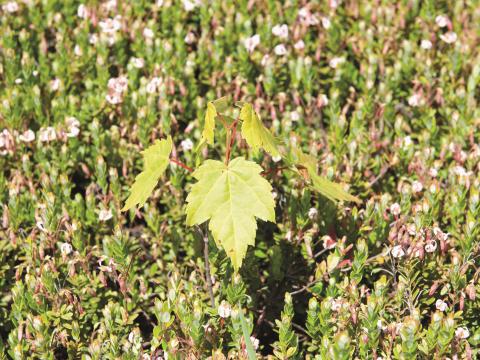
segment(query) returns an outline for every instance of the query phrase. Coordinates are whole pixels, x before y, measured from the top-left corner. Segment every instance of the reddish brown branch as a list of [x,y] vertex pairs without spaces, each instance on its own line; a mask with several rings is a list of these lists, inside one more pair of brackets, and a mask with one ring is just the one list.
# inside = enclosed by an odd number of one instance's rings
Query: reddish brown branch
[[174,163],[187,170],[190,172],[194,172],[194,169],[193,169],[177,159],[171,158],[170,157],[170,162]]
[[285,170],[291,168],[288,166],[283,166],[281,167],[275,167],[268,170],[262,172],[262,176],[266,176],[270,174],[271,173],[275,173],[279,171]]
[[227,141],[226,148],[227,146],[226,153],[226,158],[225,163],[228,164],[230,160],[231,155],[231,151],[233,147],[235,140],[237,127],[238,123],[238,119],[236,119],[232,124],[227,131],[230,130],[230,133],[228,137],[227,135]]

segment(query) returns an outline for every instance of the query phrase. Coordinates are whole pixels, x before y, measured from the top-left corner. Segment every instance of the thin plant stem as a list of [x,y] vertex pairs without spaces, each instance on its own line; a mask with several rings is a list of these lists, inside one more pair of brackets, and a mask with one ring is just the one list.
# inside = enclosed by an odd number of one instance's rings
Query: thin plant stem
[[229,160],[230,162],[231,153],[234,143],[235,143],[236,133],[238,123],[238,119],[237,118],[227,130],[226,147],[226,157],[225,162],[228,166]]
[[170,157],[170,162],[174,163],[185,169],[190,172],[194,172],[194,169],[193,169],[177,159],[171,158]]
[[215,307],[215,303],[213,290],[213,286],[211,278],[210,268],[209,261],[209,256],[208,241],[209,243],[208,231],[206,228],[204,232],[199,226],[199,230],[203,238],[204,246],[204,251],[205,271],[206,281],[209,293],[210,300],[211,306],[213,309]]

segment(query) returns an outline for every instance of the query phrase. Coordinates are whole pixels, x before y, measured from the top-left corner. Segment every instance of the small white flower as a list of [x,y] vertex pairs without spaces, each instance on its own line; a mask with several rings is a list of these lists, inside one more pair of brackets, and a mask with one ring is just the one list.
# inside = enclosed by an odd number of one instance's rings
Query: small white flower
[[304,8],[301,8],[298,12],[299,17],[303,19],[305,19],[309,16],[311,15],[310,10],[306,7],[302,7]]
[[47,232],[47,229],[46,229],[42,220],[37,220],[36,225],[39,230],[43,232]]
[[60,247],[61,253],[64,255],[69,255],[72,251],[72,245],[68,243],[62,243]]
[[30,129],[27,130],[19,135],[19,140],[26,143],[29,143],[35,140],[35,133]]
[[143,32],[143,36],[147,39],[153,39],[155,35],[152,29],[148,28],[144,28]]
[[57,138],[55,130],[53,127],[49,127],[45,128],[41,128],[39,131],[39,140],[42,142],[49,142],[54,140]]
[[440,241],[447,241],[450,234],[448,233],[444,233],[440,228],[436,227],[433,228],[433,233],[436,238]]
[[163,6],[164,2],[164,0],[157,0],[156,2],[156,6],[161,7]]
[[301,40],[297,41],[294,45],[294,48],[297,50],[303,50],[305,48],[305,44],[303,40]]
[[318,214],[318,210],[317,209],[312,207],[312,208],[309,209],[308,213],[308,217],[313,220],[314,219],[316,218]]
[[232,307],[231,306],[227,301],[224,300],[223,299],[218,308],[218,315],[223,318],[227,318],[230,317],[232,311]]
[[335,69],[341,64],[345,62],[345,58],[341,57],[335,57],[330,60],[329,65],[331,68]]
[[0,132],[0,148],[6,147],[5,146],[8,140],[9,134],[8,130],[6,129],[3,130],[5,131]]
[[23,83],[23,80],[21,78],[17,78],[16,80],[15,78],[15,84],[17,84],[18,85]]
[[329,100],[327,96],[328,95],[322,94],[320,96],[321,106],[327,106],[329,104]]
[[444,34],[440,35],[440,39],[446,43],[448,44],[452,44],[452,43],[456,42],[457,38],[458,38],[456,33],[452,31],[451,31]]
[[299,120],[300,120],[300,114],[296,111],[292,111],[290,115],[291,116],[291,120],[295,122]]
[[97,34],[89,34],[89,43],[92,45],[94,45],[98,43],[98,38]]
[[196,37],[194,33],[192,32],[188,32],[184,39],[185,43],[190,45],[194,43],[196,39]]
[[107,102],[108,102],[113,105],[117,105],[121,103],[123,100],[122,96],[116,93],[112,93],[114,94],[107,94],[106,97]]
[[157,77],[154,77],[147,83],[146,88],[147,93],[151,94],[155,93],[161,84],[161,79]]
[[275,25],[272,29],[272,34],[282,39],[287,39],[288,37],[289,32],[288,25],[284,24],[280,25]]
[[391,252],[392,256],[395,258],[400,258],[406,255],[401,245],[397,245],[395,246],[394,246]]
[[184,152],[185,151],[189,151],[193,149],[194,145],[191,139],[188,138],[180,142],[182,143],[180,144]]
[[66,135],[71,138],[76,137],[77,137],[80,131],[79,126],[80,128],[80,122],[74,117],[67,117],[66,119],[67,131]]
[[83,52],[81,47],[77,44],[76,44],[74,48],[74,54],[79,57],[83,55]]
[[460,327],[456,329],[455,332],[456,337],[460,339],[465,339],[469,337],[470,335],[470,334],[469,330],[465,327]]
[[336,242],[336,241],[332,239],[329,235],[324,235],[321,239],[323,242],[323,246],[324,248],[329,250],[335,248],[337,243]]
[[278,156],[274,156],[272,157],[272,161],[276,163],[280,161],[282,158],[279,154]]
[[53,91],[57,91],[59,88],[61,83],[60,79],[56,78],[50,81],[50,89]]
[[132,57],[132,63],[135,68],[139,69],[143,68],[145,64],[144,59],[140,58]]
[[102,32],[108,35],[113,35],[118,31],[121,29],[121,17],[119,16],[114,17],[116,18],[108,18],[103,20],[99,22],[99,26]]
[[260,44],[260,35],[256,34],[251,37],[245,39],[244,41],[244,45],[249,53],[253,52],[256,47]]
[[126,91],[128,88],[128,79],[124,76],[119,76],[121,77],[113,78],[109,79],[107,86],[108,86],[109,90],[111,90],[117,93],[121,93]]
[[322,17],[321,19],[322,25],[324,29],[329,29],[331,27],[331,23],[330,19],[326,17]]
[[290,242],[292,240],[293,236],[293,232],[290,230],[288,230],[285,236],[286,240]]
[[341,1],[342,0],[330,0],[329,2],[329,6],[333,9],[337,8],[340,5]]
[[458,165],[454,167],[452,171],[454,174],[460,177],[463,177],[468,176],[468,173],[465,168],[459,165]]
[[2,7],[3,10],[8,13],[14,13],[18,11],[19,10],[19,6],[18,6],[17,2],[13,1],[8,1],[10,2],[5,3]]
[[133,331],[131,331],[128,336],[128,341],[133,344],[135,340],[135,332]]
[[410,136],[406,136],[403,140],[403,148],[409,148],[413,143],[413,142]]
[[196,3],[189,0],[182,0],[183,5],[185,10],[188,12],[189,12],[195,9],[196,5]]
[[429,171],[429,175],[434,178],[437,177],[438,173],[438,170],[435,168],[431,168]]
[[250,340],[255,351],[258,350],[259,346],[259,339],[255,338],[254,336],[250,336]]
[[437,248],[437,244],[435,240],[429,240],[426,245],[425,247],[425,251],[428,253],[434,253]]
[[98,218],[100,221],[105,222],[109,220],[113,217],[113,215],[110,209],[101,209],[99,213]]
[[85,19],[89,16],[88,11],[85,5],[81,3],[77,9],[77,16],[83,19]]
[[408,104],[413,107],[418,107],[422,102],[422,97],[420,94],[416,93],[411,96],[410,96],[408,100]]
[[423,189],[423,185],[422,183],[418,181],[414,181],[412,184],[412,190],[414,193],[418,193],[422,191]]
[[307,24],[310,26],[315,26],[319,24],[320,22],[317,16],[313,14],[306,19]]
[[397,203],[393,203],[390,207],[390,211],[392,214],[396,216],[400,215],[401,211],[401,206]]
[[426,50],[430,50],[432,48],[432,44],[430,40],[424,39],[422,40],[420,45],[422,49]]
[[283,56],[287,54],[287,50],[285,46],[286,45],[280,44],[276,46],[275,46],[274,50],[275,54],[279,56]]
[[449,20],[447,16],[443,15],[438,15],[435,19],[436,24],[441,28],[448,26]]
[[108,0],[102,4],[107,12],[114,11],[118,10],[117,9],[117,0]]
[[442,312],[446,311],[448,307],[447,303],[440,299],[438,299],[435,304],[437,310],[438,310]]
[[340,299],[332,299],[331,302],[331,310],[336,312],[340,310],[342,310],[341,309],[343,305],[343,300],[339,298]]
[[267,54],[266,54],[262,57],[261,64],[261,65],[265,67],[265,65],[266,67],[268,63],[269,65],[270,60],[270,56]]

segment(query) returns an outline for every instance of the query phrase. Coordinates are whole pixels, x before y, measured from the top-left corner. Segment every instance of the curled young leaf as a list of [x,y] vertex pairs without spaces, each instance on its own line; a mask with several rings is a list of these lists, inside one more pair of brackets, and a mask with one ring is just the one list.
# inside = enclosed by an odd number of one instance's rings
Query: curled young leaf
[[201,142],[202,144],[205,140],[208,144],[212,145],[214,142],[215,119],[217,115],[217,111],[215,105],[211,102],[210,101],[207,105],[207,109],[205,117],[204,125],[204,129],[203,129]]
[[278,156],[280,155],[275,138],[272,134],[263,124],[259,116],[255,111],[250,103],[245,103],[241,110],[239,118],[243,121],[241,132],[243,137],[251,147],[255,150],[262,148],[272,156]]
[[122,209],[122,211],[126,211],[136,206],[136,205],[143,206],[157,184],[160,177],[166,169],[169,163],[169,157],[172,150],[172,139],[170,136],[166,139],[160,140],[156,140],[155,143],[142,152],[144,163],[144,169],[135,179],[135,181],[130,190],[130,195],[126,201],[125,205]]

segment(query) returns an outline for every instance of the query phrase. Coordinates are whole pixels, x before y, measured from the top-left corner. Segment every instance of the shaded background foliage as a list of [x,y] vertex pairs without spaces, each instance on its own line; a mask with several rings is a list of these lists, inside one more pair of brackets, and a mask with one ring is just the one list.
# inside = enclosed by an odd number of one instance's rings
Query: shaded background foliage
[[[243,308],[258,356],[285,358],[389,358],[476,357],[480,333],[478,321],[478,171],[480,152],[478,144],[478,82],[480,78],[478,43],[480,9],[478,1],[292,1],[88,1],[27,0],[2,4],[0,23],[0,214],[0,350],[5,358],[158,358],[247,357],[239,310]],[[229,93],[237,100],[251,101],[279,139],[294,141],[318,158],[321,174],[350,185],[350,191],[364,200],[361,205],[333,203],[312,193],[288,172],[269,172],[276,196],[277,225],[262,223],[239,276],[234,276],[225,254],[210,246],[216,308],[209,308],[200,236],[185,226],[183,207],[189,173],[172,166],[168,181],[161,181],[153,198],[139,211],[122,215],[119,210],[141,165],[140,150],[170,132],[178,146],[174,152],[192,168],[197,163],[189,141],[198,142],[206,102]],[[121,92],[118,105],[108,102],[110,78],[126,76],[129,87]],[[267,170],[277,166],[271,157],[249,154]],[[261,42],[249,52],[245,41],[258,33]],[[275,35],[274,26],[287,24],[288,37]],[[223,146],[220,142],[207,156],[219,157]],[[244,146],[235,152],[246,155]]]

